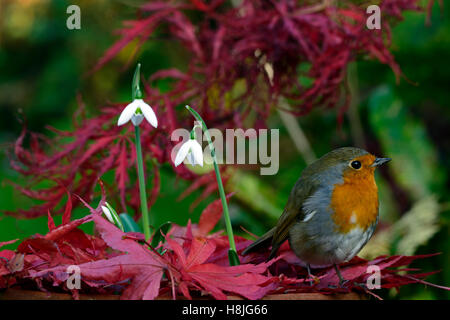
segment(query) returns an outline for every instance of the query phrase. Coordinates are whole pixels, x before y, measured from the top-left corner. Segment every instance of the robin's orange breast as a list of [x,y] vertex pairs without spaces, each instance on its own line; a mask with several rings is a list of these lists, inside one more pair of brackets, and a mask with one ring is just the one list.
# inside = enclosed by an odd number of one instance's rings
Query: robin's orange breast
[[333,191],[330,205],[333,211],[332,218],[336,227],[336,231],[345,234],[357,227],[365,230],[371,226],[376,222],[378,214],[378,189],[375,182],[373,170],[369,170],[363,173],[362,172],[357,175],[351,174],[344,175],[342,184],[336,184]]

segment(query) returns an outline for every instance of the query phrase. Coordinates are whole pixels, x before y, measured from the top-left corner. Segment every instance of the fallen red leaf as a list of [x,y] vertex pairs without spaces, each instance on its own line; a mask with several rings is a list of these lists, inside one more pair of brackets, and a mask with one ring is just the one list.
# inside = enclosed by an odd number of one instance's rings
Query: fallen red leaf
[[[135,241],[126,238],[126,234],[122,232],[112,224],[98,215],[91,215],[103,240],[107,243],[110,248],[117,250],[123,253],[123,254],[107,259],[103,259],[92,262],[77,264],[81,272],[82,281],[91,286],[108,286],[119,283],[126,280],[130,280],[131,284],[127,286],[122,295],[122,299],[153,299],[158,296],[161,279],[166,268],[164,261],[155,253]],[[50,275],[56,282],[61,283],[67,280],[69,276],[66,271],[67,265],[63,265],[53,268],[46,269],[36,273],[30,274],[34,277],[41,277]]]
[[238,266],[222,266],[215,264],[206,262],[216,250],[216,246],[214,241],[210,239],[203,239],[193,238],[187,256],[182,246],[178,243],[170,238],[166,238],[168,247],[172,250],[173,254],[171,258],[174,267],[178,272],[174,276],[175,281],[180,288],[181,292],[186,298],[191,299],[188,289],[207,292],[217,299],[227,299],[226,293],[230,293],[239,295],[248,299],[258,299],[262,297],[274,287],[270,283],[271,277],[263,275],[270,264],[264,263],[256,265],[250,264],[245,264]]
[[[91,209],[91,215],[56,227],[49,221],[50,229],[47,235],[37,235],[21,242],[16,251],[6,250],[0,251],[0,288],[18,286],[32,279],[39,289],[48,290],[55,286],[66,290],[67,270],[68,265],[77,265],[80,269],[83,285],[81,289],[92,292],[119,291],[122,299],[153,299],[162,293],[170,291],[175,299],[179,294],[189,299],[207,294],[216,299],[226,299],[230,294],[249,299],[259,299],[268,294],[315,292],[326,294],[353,292],[361,292],[380,298],[376,290],[369,290],[365,285],[370,275],[367,267],[375,265],[379,267],[381,288],[399,288],[408,284],[417,283],[435,286],[446,290],[450,288],[431,284],[422,279],[436,272],[421,272],[417,269],[404,268],[416,260],[429,258],[434,255],[400,256],[382,256],[370,261],[357,257],[338,266],[347,282],[341,286],[334,267],[312,269],[313,278],[309,278],[303,264],[291,251],[288,243],[282,244],[278,257],[266,262],[270,250],[240,256],[241,266],[228,266],[228,238],[220,232],[208,234],[220,219],[221,207],[216,200],[203,211],[199,226],[190,223],[185,227],[174,225],[166,236],[166,242],[161,246],[162,254],[144,244],[142,234],[124,233]],[[92,219],[101,238],[87,235],[76,227]],[[240,237],[235,237],[238,254],[251,242]],[[79,290],[72,290],[72,294],[77,298]],[[1,247],[14,241],[0,243]]]

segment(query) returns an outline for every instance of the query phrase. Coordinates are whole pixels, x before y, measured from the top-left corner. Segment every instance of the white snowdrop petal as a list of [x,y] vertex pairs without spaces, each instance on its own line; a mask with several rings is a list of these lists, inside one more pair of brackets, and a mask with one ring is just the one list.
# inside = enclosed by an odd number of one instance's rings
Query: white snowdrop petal
[[203,166],[203,153],[202,148],[199,143],[195,140],[192,139],[191,150],[191,152],[195,160],[195,163],[201,165],[199,166]]
[[114,224],[115,223],[111,213],[109,209],[107,207],[103,206],[101,207],[103,212],[109,221]]
[[158,124],[157,118],[156,115],[151,107],[146,103],[143,100],[139,99],[140,101],[139,107],[147,120],[153,127],[157,128]]
[[189,152],[187,156],[187,162],[194,166],[196,165],[196,160],[192,152]]
[[188,154],[190,147],[189,141],[182,145],[178,151],[174,162],[175,166],[177,166],[181,164]]
[[117,125],[120,126],[128,122],[132,117],[136,110],[138,106],[138,103],[135,99],[134,101],[127,105],[122,112],[118,120],[118,121]]

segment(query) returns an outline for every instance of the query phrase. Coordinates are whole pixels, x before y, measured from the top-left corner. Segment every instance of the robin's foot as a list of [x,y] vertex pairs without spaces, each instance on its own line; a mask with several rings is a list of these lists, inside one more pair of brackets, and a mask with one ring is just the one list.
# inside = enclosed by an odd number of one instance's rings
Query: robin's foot
[[320,283],[320,279],[317,277],[313,275],[310,275],[308,276],[309,280],[310,281],[308,281],[311,287]]
[[343,288],[345,287],[348,282],[349,284],[349,280],[342,279],[341,281],[340,279],[339,285],[342,289]]
[[337,275],[338,275],[339,281],[339,287],[341,288],[345,288],[345,285],[350,281],[345,279],[344,279],[340,272],[340,271],[337,265],[335,263],[334,267]]
[[344,289],[348,289],[348,287],[346,286],[349,282],[349,280],[345,280],[345,278],[343,281],[339,281],[339,284],[337,285],[331,285],[331,284],[327,286],[331,289],[339,289],[337,288]]
[[369,290],[366,284],[367,283],[363,283],[355,282],[353,284],[356,286],[358,286],[364,289],[365,290]]
[[[350,281],[351,280],[345,280],[345,279],[342,281],[340,281],[338,286],[332,285],[328,285],[329,288],[334,289],[340,288],[345,289],[349,287],[345,285],[347,285]],[[359,287],[363,289],[364,290],[369,290],[369,289],[365,283],[355,282],[353,282],[352,285],[353,286]]]
[[310,279],[309,281],[311,288],[314,285],[319,283],[320,282],[319,278],[314,276],[311,272],[311,269],[309,264],[307,264],[308,278]]

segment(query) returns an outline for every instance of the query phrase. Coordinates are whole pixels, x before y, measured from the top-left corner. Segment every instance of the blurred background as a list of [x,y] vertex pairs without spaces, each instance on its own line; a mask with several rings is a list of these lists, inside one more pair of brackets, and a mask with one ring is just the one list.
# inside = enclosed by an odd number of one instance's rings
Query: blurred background
[[[238,191],[231,202],[232,221],[238,234],[245,235],[240,226],[259,236],[274,225],[286,202],[290,191],[308,161],[340,146],[354,145],[378,151],[379,155],[393,158],[392,162],[376,174],[380,193],[381,222],[374,237],[359,255],[370,259],[382,254],[401,254],[408,255],[441,252],[439,256],[416,262],[413,266],[425,271],[442,270],[426,280],[443,285],[450,286],[450,137],[449,80],[450,35],[449,5],[441,9],[435,3],[432,12],[430,25],[425,25],[426,18],[423,13],[407,12],[404,20],[393,29],[391,50],[409,82],[404,79],[396,83],[394,74],[388,66],[364,59],[348,66],[348,73],[352,102],[340,126],[337,109],[316,109],[307,115],[295,118],[274,112],[267,122],[270,128],[280,128],[280,170],[275,176],[259,176],[259,170],[241,170],[228,184],[229,191]],[[25,118],[29,129],[50,137],[55,134],[45,129],[46,124],[64,130],[72,129],[72,116],[78,108],[77,95],[81,94],[89,112],[96,114],[95,107],[110,102],[123,102],[129,100],[133,67],[125,68],[134,46],[128,46],[116,57],[97,72],[89,74],[96,62],[116,39],[112,31],[120,27],[123,21],[135,18],[137,1],[75,1],[82,9],[81,31],[66,29],[67,6],[74,3],[62,0],[0,0],[0,144],[3,151],[18,138]],[[0,242],[47,232],[47,218],[23,219],[7,216],[3,212],[29,207],[35,203],[15,190],[7,181],[24,184],[26,179],[11,169],[6,152],[0,152]],[[169,165],[161,168],[161,193],[151,211],[161,222],[169,220],[184,225],[189,218],[196,222],[202,210],[216,197],[212,195],[191,210],[187,210],[201,193],[201,189],[175,202],[190,184],[176,177]],[[143,66],[142,73],[148,76],[158,70],[182,63],[185,58],[167,38],[155,39],[146,42],[137,55]],[[385,291],[383,297],[399,299],[450,299],[449,292],[419,285],[402,287],[401,292]],[[293,133],[304,132],[310,149]],[[77,207],[75,217],[85,216],[87,210]]]

